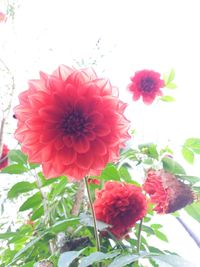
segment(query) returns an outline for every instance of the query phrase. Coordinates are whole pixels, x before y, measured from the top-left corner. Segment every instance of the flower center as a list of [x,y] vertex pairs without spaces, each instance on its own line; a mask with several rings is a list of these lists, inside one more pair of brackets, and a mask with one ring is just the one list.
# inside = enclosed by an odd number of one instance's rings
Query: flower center
[[153,79],[149,77],[142,79],[140,85],[141,92],[142,91],[148,93],[152,91],[154,87],[155,84]]
[[70,113],[63,119],[62,124],[62,129],[63,129],[65,134],[72,135],[82,133],[84,131],[85,127],[86,120],[83,115],[80,111],[73,111]]

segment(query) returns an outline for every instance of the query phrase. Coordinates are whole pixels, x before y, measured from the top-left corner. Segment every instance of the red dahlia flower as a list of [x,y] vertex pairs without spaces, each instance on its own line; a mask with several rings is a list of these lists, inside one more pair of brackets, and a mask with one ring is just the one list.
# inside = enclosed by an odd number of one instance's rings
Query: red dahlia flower
[[152,103],[156,97],[158,94],[158,96],[162,96],[162,91],[159,89],[164,87],[164,81],[160,79],[160,74],[154,71],[148,70],[143,70],[135,73],[135,74],[131,79],[132,83],[128,84],[128,88],[133,94],[133,100],[135,101],[139,99],[141,97],[143,98],[143,102],[148,105]]
[[8,165],[8,159],[7,155],[9,151],[8,147],[4,144],[3,143],[2,153],[0,159],[0,170],[4,168]]
[[130,184],[117,182],[111,182],[109,181],[104,184],[104,189],[100,190],[96,192],[96,198],[94,202],[94,208],[97,219],[113,226],[109,230],[119,239],[127,235],[129,231],[135,224],[139,220],[143,218],[146,214],[147,208],[147,204],[145,196],[142,193],[141,188],[135,186]]
[[22,144],[22,151],[28,155],[31,162],[42,164],[44,174],[47,178],[51,178],[62,175],[66,175],[76,180],[80,179],[87,175],[98,175],[108,162],[116,160],[119,155],[119,149],[124,146],[124,142],[129,138],[128,129],[129,123],[126,119],[123,114],[126,105],[115,96],[113,94],[114,89],[108,80],[103,79],[99,79],[92,69],[86,69],[78,70],[62,65],[51,75],[40,73],[40,80],[30,80],[29,85],[29,89],[19,95],[20,104],[15,109],[15,114],[18,121],[18,126],[15,135],[16,139]]
[[149,170],[147,173],[147,177],[143,187],[145,191],[149,194],[151,202],[156,205],[154,209],[158,213],[171,213],[176,211],[186,206],[187,205],[192,203],[194,199],[194,195],[190,187],[177,179],[174,175],[163,170],[156,171],[154,170]]

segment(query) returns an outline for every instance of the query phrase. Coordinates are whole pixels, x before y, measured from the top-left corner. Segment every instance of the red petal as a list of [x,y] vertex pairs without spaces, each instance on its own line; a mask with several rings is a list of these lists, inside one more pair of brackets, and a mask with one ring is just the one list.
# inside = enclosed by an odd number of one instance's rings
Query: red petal
[[83,136],[82,137],[77,139],[78,140],[74,140],[74,149],[79,153],[85,153],[89,150],[90,146],[90,144],[87,138]]
[[93,158],[93,154],[90,152],[83,154],[77,154],[77,162],[76,162],[78,166],[79,167],[83,169],[89,169],[91,166],[94,160]]

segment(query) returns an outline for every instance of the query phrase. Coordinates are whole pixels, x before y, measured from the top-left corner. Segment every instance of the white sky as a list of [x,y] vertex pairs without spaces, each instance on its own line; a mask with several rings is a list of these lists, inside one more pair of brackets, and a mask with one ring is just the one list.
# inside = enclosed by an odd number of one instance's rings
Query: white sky
[[[106,56],[98,64],[97,71],[110,79],[113,84],[119,86],[121,98],[130,104],[127,114],[138,134],[136,141],[143,142],[155,141],[164,146],[169,140],[173,148],[179,150],[185,139],[189,137],[200,137],[199,115],[200,109],[199,101],[200,93],[199,73],[200,69],[200,40],[199,36],[200,28],[200,0],[194,0],[83,0],[72,0],[28,0],[23,1],[17,14],[15,26],[15,36],[11,35],[12,30],[9,24],[0,27],[0,41],[4,54],[4,60],[16,70],[17,86],[18,92],[25,90],[27,80],[37,77],[39,70],[50,72],[60,64],[73,65],[74,59],[79,60],[83,57],[86,61],[91,56],[97,56],[93,50],[98,39],[102,39],[100,52]],[[131,97],[125,89],[129,81],[129,77],[133,75],[135,71],[142,69],[152,69],[161,73],[168,72],[171,68],[175,69],[178,88],[176,91],[169,90],[165,92],[176,97],[177,102],[169,104],[159,102],[157,105],[145,106],[139,102],[132,102]],[[186,257],[198,260],[199,250],[195,246],[188,251],[192,245],[187,246],[187,252],[185,251],[186,243],[181,253]],[[176,240],[181,238],[175,226],[172,237],[173,246],[180,246],[181,242],[177,244]],[[185,167],[194,175],[199,175],[200,171],[199,162],[196,162],[195,168]]]

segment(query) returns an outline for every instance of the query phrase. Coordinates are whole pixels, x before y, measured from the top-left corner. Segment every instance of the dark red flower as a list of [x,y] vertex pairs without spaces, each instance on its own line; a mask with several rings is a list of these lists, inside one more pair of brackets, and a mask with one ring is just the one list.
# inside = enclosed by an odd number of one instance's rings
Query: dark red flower
[[162,96],[162,91],[159,89],[164,87],[164,81],[160,78],[160,74],[154,71],[150,70],[143,70],[135,73],[135,74],[131,79],[132,82],[128,85],[128,89],[133,93],[133,100],[135,101],[142,97],[144,103],[148,105],[152,103],[156,97],[157,96]]
[[143,194],[140,187],[137,187],[133,185],[125,183],[107,181],[104,185],[104,189],[100,190],[96,192],[96,198],[94,202],[94,208],[97,219],[106,223],[113,226],[109,230],[119,239],[125,237],[138,220],[142,219],[146,215],[147,207],[147,203],[146,198]]
[[129,123],[124,116],[123,113],[126,106],[114,93],[115,88],[105,79],[99,79],[92,69],[86,69],[78,70],[62,65],[51,75],[40,73],[40,80],[31,80],[29,83],[29,89],[19,95],[20,104],[15,109],[15,114],[18,121],[18,125],[15,136],[22,146],[22,151],[28,155],[30,162],[38,163],[42,163],[43,171],[46,178],[51,178],[62,175],[66,175],[72,179],[78,180],[87,175],[98,175],[108,162],[117,160],[119,155],[120,148],[124,147],[124,142],[130,137],[128,133]]
[[89,184],[93,184],[98,185],[100,184],[100,180],[96,179],[92,178],[94,179],[89,178],[88,181]]
[[6,22],[7,18],[6,14],[0,11],[0,23]]
[[2,153],[0,159],[0,170],[4,168],[8,165],[8,159],[7,155],[9,151],[8,147],[4,144],[3,143]]
[[194,195],[190,187],[181,181],[176,178],[176,176],[163,170],[157,170],[159,171],[152,170],[147,171],[147,177],[143,187],[145,191],[149,194],[151,202],[156,205],[154,209],[157,213],[171,213],[176,211],[186,206],[187,205],[192,203],[194,199]]

